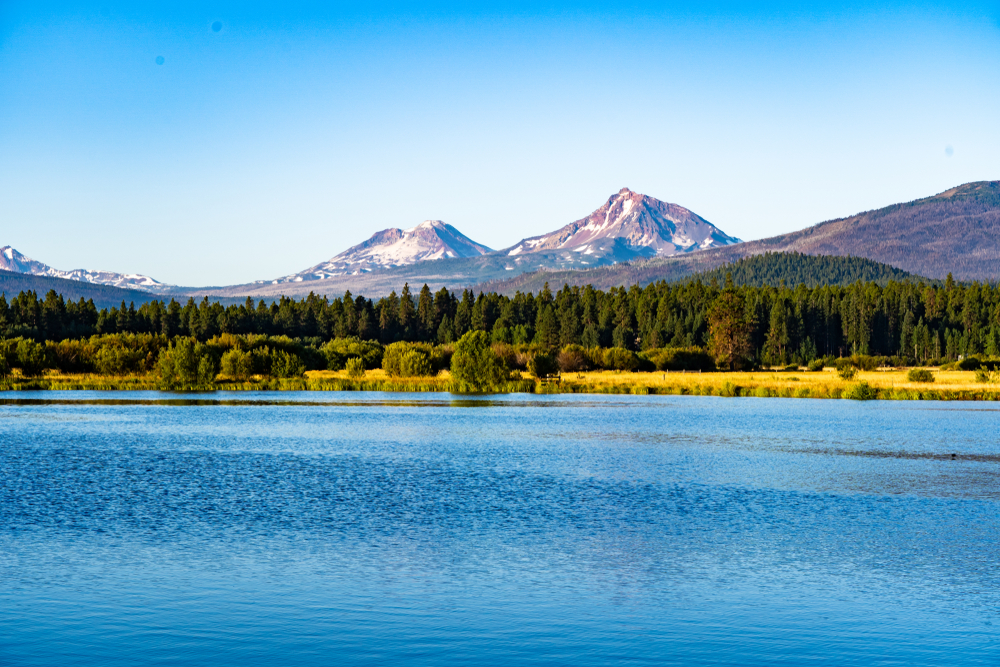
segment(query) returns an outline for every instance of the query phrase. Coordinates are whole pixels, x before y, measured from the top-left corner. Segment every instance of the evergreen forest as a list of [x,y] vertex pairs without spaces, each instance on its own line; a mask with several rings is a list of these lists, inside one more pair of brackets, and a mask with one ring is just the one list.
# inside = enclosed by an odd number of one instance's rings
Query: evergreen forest
[[159,370],[167,384],[205,384],[218,372],[237,377],[256,375],[295,377],[307,370],[343,370],[353,358],[355,367],[395,369],[401,375],[429,374],[449,366],[456,343],[471,333],[511,370],[526,369],[539,376],[581,369],[655,370],[688,368],[733,370],[792,364],[805,366],[817,360],[850,357],[880,358],[885,366],[934,365],[969,357],[1000,356],[1000,288],[979,283],[890,281],[884,285],[860,282],[845,286],[737,286],[729,275],[725,282],[696,280],[606,290],[573,287],[512,295],[422,289],[414,294],[407,285],[378,301],[350,294],[332,300],[311,295],[301,300],[253,301],[227,306],[206,299],[184,303],[157,301],[99,309],[89,300],[68,301],[52,290],[43,299],[30,290],[0,301],[0,368],[20,368],[26,376],[51,367],[67,373],[138,373]]

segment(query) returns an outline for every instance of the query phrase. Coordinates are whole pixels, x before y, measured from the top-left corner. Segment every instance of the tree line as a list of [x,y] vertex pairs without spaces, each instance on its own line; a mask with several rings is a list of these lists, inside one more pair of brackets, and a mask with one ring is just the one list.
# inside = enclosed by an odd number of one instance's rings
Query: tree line
[[157,301],[98,310],[92,301],[67,301],[52,290],[42,299],[34,292],[21,292],[9,301],[0,295],[0,339],[21,339],[53,343],[111,334],[156,336],[167,342],[181,336],[201,345],[222,335],[282,338],[314,351],[335,340],[371,341],[384,346],[399,342],[449,346],[471,331],[483,332],[491,343],[557,352],[571,345],[585,350],[603,348],[642,353],[666,349],[704,349],[726,368],[808,363],[819,358],[858,355],[895,357],[894,365],[924,364],[970,356],[1000,356],[1000,288],[986,284],[960,284],[949,278],[941,284],[890,281],[884,285],[860,282],[845,286],[736,286],[732,281],[698,280],[603,290],[566,286],[553,293],[547,285],[536,294],[519,292],[510,297],[495,293],[431,291],[426,285],[415,295],[406,284],[400,292],[375,300],[348,293],[332,300],[311,294],[302,300],[285,298],[226,306],[209,300]]

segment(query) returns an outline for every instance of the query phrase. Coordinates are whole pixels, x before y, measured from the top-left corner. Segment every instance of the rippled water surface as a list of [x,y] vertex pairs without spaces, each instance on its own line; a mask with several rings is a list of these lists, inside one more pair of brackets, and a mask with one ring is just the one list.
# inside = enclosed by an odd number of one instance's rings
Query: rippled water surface
[[991,404],[667,397],[519,396],[450,401],[447,395],[341,394],[214,394],[182,399],[155,393],[34,393],[0,395],[0,665],[220,665],[723,664],[742,665],[995,664],[1000,662],[1000,410]]

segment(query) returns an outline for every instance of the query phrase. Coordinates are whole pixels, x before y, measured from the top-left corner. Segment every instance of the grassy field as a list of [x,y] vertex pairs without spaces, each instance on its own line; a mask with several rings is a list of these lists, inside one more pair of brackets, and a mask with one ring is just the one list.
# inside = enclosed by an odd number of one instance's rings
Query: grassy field
[[[559,382],[540,382],[529,377],[513,381],[501,389],[509,392],[562,393],[657,394],[746,397],[834,398],[873,398],[891,400],[1000,400],[1000,384],[977,382],[973,371],[932,371],[936,379],[934,383],[915,383],[906,381],[907,370],[860,371],[852,380],[843,380],[832,368],[817,372],[737,372],[733,373],[663,372],[621,372],[603,371],[564,374]],[[242,382],[219,380],[214,389],[226,391],[270,391],[293,390],[340,391],[446,392],[451,389],[451,376],[446,370],[433,377],[390,378],[381,369],[368,371],[364,378],[352,379],[343,371],[310,371],[301,379],[264,379]],[[40,378],[21,378],[16,375],[0,382],[0,390],[156,390],[156,376],[115,377],[50,373]]]

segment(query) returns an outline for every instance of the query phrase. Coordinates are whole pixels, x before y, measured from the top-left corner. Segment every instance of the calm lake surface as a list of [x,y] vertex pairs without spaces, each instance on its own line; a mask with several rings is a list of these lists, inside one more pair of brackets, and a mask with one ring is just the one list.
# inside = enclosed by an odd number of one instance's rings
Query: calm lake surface
[[635,396],[509,396],[459,400],[444,394],[301,393],[176,396],[155,393],[30,392],[0,394],[0,665],[605,665],[998,664],[1000,658],[1000,407],[992,404]]

